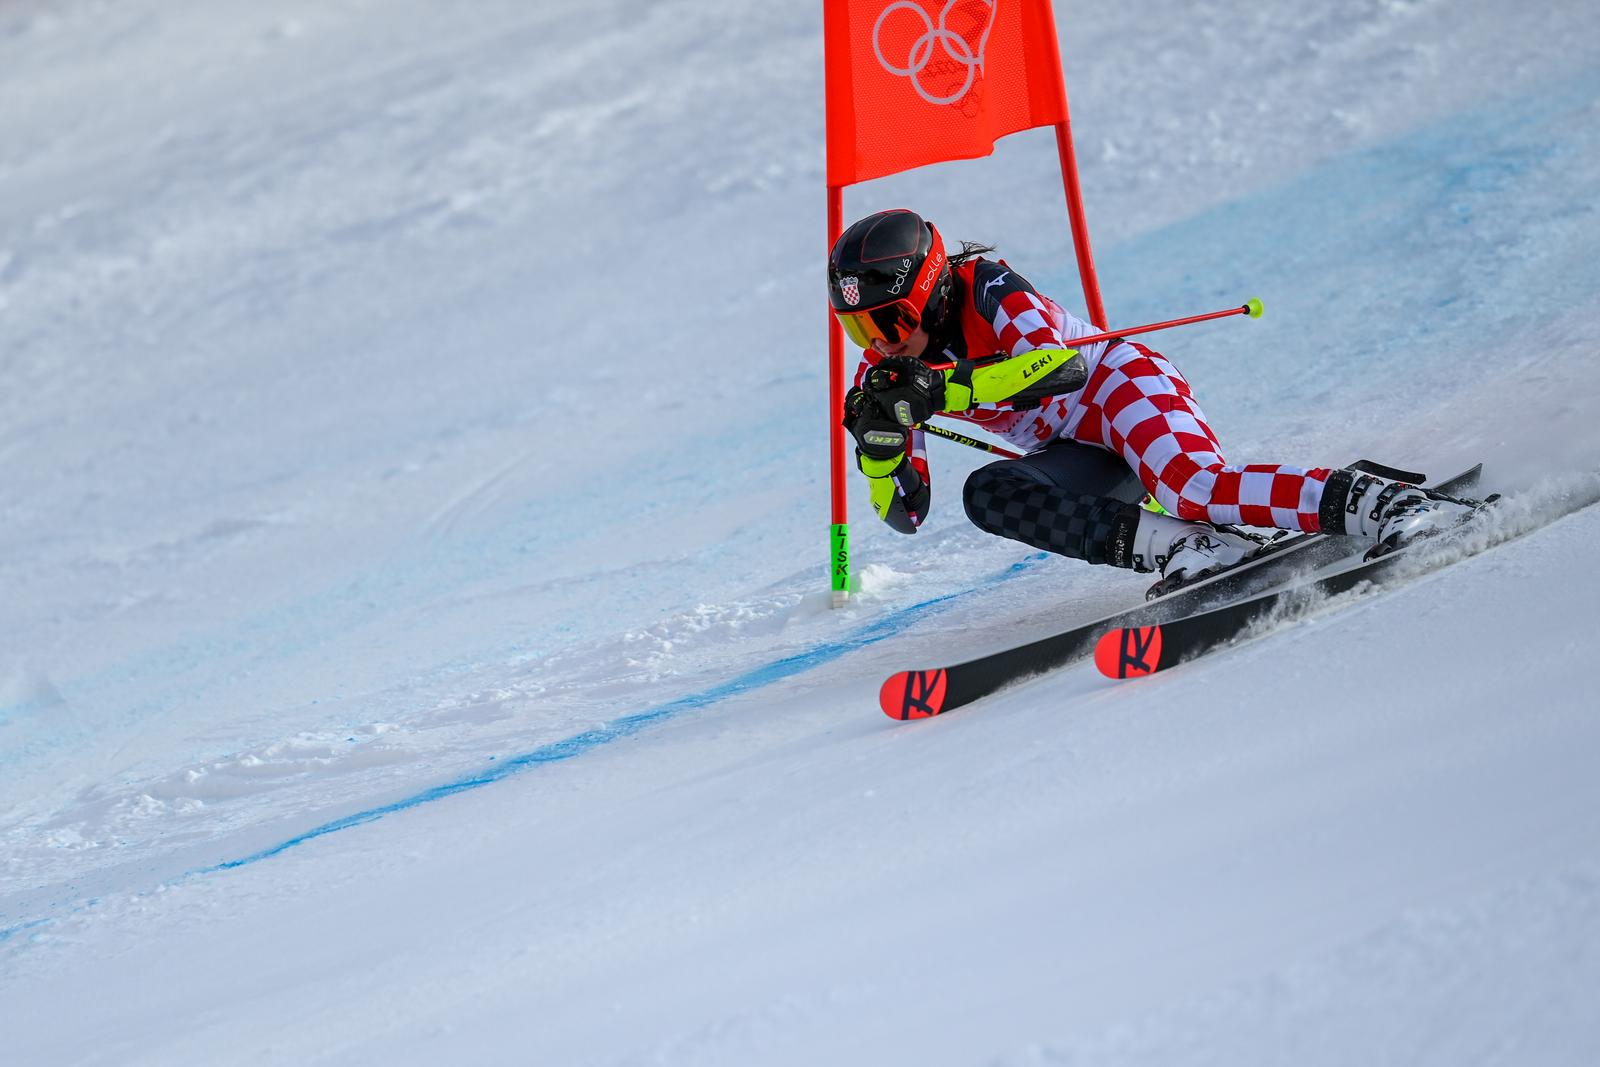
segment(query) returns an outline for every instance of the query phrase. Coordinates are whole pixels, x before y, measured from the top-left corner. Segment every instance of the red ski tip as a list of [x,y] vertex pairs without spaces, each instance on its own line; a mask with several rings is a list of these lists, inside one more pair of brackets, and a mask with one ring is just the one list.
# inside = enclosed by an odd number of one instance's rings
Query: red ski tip
[[894,674],[885,681],[880,690],[880,705],[885,714],[894,719],[903,720],[926,718],[939,714],[943,710],[947,686],[947,676],[944,668],[931,671],[905,671]]
[[1109,631],[1100,638],[1095,649],[1095,664],[1102,674],[1117,679],[1142,676],[1154,673],[1161,666],[1162,632],[1160,626],[1142,628],[1120,628]]

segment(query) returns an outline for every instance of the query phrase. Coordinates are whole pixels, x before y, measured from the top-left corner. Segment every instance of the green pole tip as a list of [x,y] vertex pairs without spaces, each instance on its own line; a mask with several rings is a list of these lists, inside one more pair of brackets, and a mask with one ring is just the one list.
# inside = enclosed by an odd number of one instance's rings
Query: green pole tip
[[1250,318],[1259,318],[1263,315],[1264,309],[1261,301],[1257,298],[1250,298],[1244,305]]

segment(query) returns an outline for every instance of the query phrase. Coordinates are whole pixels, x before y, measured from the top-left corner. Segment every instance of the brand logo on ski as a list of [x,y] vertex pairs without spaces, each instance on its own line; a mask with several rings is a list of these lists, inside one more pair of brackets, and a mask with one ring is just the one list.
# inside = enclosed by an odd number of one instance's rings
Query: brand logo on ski
[[1154,673],[1161,665],[1162,631],[1160,626],[1148,627],[1130,627],[1111,630],[1100,639],[1095,650],[1095,661],[1098,668],[1105,675],[1115,678],[1138,677]]
[[[1331,563],[1351,563],[1362,549],[1348,539],[1323,533],[1298,533],[1273,542],[1271,548],[1204,580],[1178,587],[1158,600],[933,671],[898,673],[886,681],[880,690],[880,708],[893,719],[911,718],[918,708],[934,708],[940,716],[988,697],[1021,680],[1075,662],[1093,651],[1098,668],[1114,678],[1124,666],[1123,630],[1147,626],[1128,649],[1131,659],[1160,671],[1236,639],[1270,610],[1290,599],[1302,599],[1311,591],[1332,596],[1372,580],[1384,562],[1351,567],[1305,582],[1284,584],[1290,568],[1316,569]],[[1482,472],[1479,464],[1431,488],[1451,495],[1472,488]],[[1361,471],[1374,465],[1359,459],[1349,467]]]
[[905,720],[931,717],[942,712],[947,688],[947,675],[944,669],[929,671],[912,671],[900,672],[887,679],[880,690],[880,705],[885,714],[894,719]]

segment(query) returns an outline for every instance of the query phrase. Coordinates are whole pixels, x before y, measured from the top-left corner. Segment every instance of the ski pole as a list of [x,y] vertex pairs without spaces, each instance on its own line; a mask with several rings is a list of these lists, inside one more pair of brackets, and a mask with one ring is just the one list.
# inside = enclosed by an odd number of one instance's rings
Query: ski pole
[[1019,453],[1013,452],[996,445],[972,438],[931,422],[920,423],[920,429],[940,437],[1003,457],[1012,459],[1021,458]]
[[[1158,331],[1179,326],[1239,315],[1246,315],[1251,318],[1261,318],[1264,309],[1260,299],[1251,298],[1241,305],[1216,311],[1150,324],[1110,331],[1068,340],[1071,347],[1079,347],[1098,342]],[[920,428],[934,435],[1006,458],[1020,458],[1020,454],[961,434],[930,422],[924,422]],[[940,364],[929,364],[937,369]]]
[[[1020,454],[961,434],[930,422],[923,422],[919,428],[934,435],[1006,458],[1013,459],[1022,458]],[[1145,509],[1161,514],[1168,514],[1165,509],[1148,493],[1141,504]],[[1413,479],[1420,482],[1424,479]]]
[[[1184,325],[1239,315],[1246,315],[1251,318],[1260,318],[1264,312],[1260,299],[1251,298],[1243,305],[1167,321],[1108,331],[1077,338],[1065,339],[1069,347],[1078,348],[1095,343],[1158,331]],[[935,369],[948,369],[954,363],[945,362],[927,364]]]
[[1251,318],[1260,318],[1264,312],[1260,299],[1251,298],[1245,304],[1235,307],[1156,323],[1110,331],[1078,338],[1068,339],[1068,346],[1076,347],[1108,340],[1158,331],[1178,326],[1239,315],[1246,315]]

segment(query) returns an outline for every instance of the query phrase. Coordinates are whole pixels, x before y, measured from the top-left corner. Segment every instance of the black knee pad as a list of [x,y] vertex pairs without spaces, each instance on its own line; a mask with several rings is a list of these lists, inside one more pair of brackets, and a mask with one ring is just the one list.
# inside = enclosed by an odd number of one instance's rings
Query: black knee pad
[[1129,566],[1115,546],[1131,544],[1140,509],[1137,504],[1115,498],[1078,494],[1053,485],[1023,461],[1003,461],[980,468],[968,477],[963,490],[963,504],[970,521],[985,531],[1066,556],[1096,563]]

